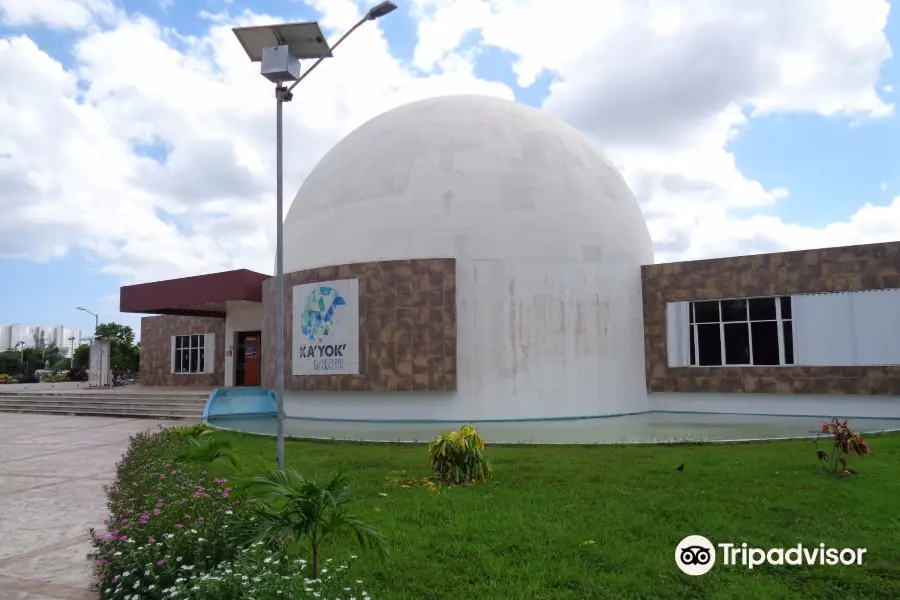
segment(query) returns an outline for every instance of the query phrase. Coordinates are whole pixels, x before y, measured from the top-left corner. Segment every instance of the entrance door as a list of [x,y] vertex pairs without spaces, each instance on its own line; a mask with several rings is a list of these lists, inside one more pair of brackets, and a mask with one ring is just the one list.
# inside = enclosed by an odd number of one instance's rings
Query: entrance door
[[261,364],[260,360],[261,350],[261,334],[258,332],[238,332],[238,342],[235,381],[235,385],[240,386],[259,386],[261,381]]

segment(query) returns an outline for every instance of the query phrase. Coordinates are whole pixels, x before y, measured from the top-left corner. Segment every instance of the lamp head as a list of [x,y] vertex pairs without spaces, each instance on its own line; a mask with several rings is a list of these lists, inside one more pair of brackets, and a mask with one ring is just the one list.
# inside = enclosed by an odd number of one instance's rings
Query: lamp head
[[367,20],[375,20],[388,14],[398,8],[396,4],[388,0],[377,5],[370,9],[366,16]]

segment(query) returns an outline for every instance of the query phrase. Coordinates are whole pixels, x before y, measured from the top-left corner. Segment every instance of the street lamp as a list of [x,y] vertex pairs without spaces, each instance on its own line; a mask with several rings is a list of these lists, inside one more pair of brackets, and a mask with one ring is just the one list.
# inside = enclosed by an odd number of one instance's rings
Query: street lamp
[[74,351],[75,347],[74,343],[76,337],[72,336],[68,338],[68,340],[70,344],[70,371],[73,367],[74,359]]
[[94,333],[95,337],[97,335],[96,331],[99,326],[99,318],[97,314],[83,307],[78,306],[80,307],[76,307],[76,311],[77,310],[83,311],[94,316],[95,318],[95,329]]
[[[332,52],[354,31],[366,22],[375,20],[388,14],[398,7],[393,2],[385,1],[370,9],[367,14],[337,40],[333,47],[329,47],[317,22],[294,23],[275,25],[232,28],[251,62],[261,62],[261,75],[275,84],[276,112],[276,210],[277,214],[276,235],[276,372],[275,391],[277,407],[277,464],[280,471],[284,469],[284,292],[283,245],[283,104],[293,99],[292,90],[326,58],[333,56]],[[301,76],[300,59],[317,59]],[[285,82],[293,82],[289,87],[285,87]]]

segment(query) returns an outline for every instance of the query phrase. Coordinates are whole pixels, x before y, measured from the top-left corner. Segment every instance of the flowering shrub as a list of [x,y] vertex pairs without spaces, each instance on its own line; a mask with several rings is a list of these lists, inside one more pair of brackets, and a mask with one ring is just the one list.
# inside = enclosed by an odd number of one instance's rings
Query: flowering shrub
[[[91,529],[93,550],[88,557],[94,561],[95,588],[103,600],[198,599],[261,600],[270,598],[369,599],[360,582],[351,584],[347,564],[329,568],[330,558],[316,579],[306,579],[305,560],[289,558],[285,541],[274,540],[273,545],[243,544],[236,532],[249,526],[262,514],[255,499],[236,495],[230,482],[225,479],[212,479],[202,466],[216,459],[209,456],[185,456],[185,449],[195,448],[202,429],[192,429],[190,433],[172,428],[153,433],[144,432],[130,438],[129,446],[118,465],[115,483],[106,487],[110,517],[106,522],[106,534]],[[222,444],[203,441],[202,446],[226,447]],[[200,439],[216,438],[212,433]],[[187,462],[177,462],[178,457],[186,458]]]
[[832,472],[838,472],[838,464],[842,467],[841,473],[847,475],[856,473],[847,469],[846,455],[853,454],[861,457],[874,454],[861,436],[849,427],[847,418],[841,421],[834,416],[830,423],[823,424],[822,433],[831,434],[833,442],[833,448],[830,454],[820,449],[816,451],[821,461],[826,463],[826,468]]
[[252,499],[245,501],[233,496],[231,484],[225,479],[207,480],[202,465],[170,463],[179,451],[182,439],[176,430],[163,430],[156,433],[145,432],[132,437],[127,451],[117,466],[117,478],[114,484],[106,487],[110,519],[104,522],[108,533],[91,532],[94,551],[88,556],[94,560],[95,587],[103,599],[127,598],[140,591],[140,598],[164,597],[158,590],[174,586],[178,578],[189,572],[201,573],[232,557],[235,550],[229,530],[230,523],[247,512]]
[[176,585],[164,590],[166,597],[185,599],[221,599],[238,600],[251,598],[255,600],[315,598],[322,600],[335,600],[340,598],[371,599],[359,580],[351,580],[348,563],[332,566],[332,559],[326,559],[318,578],[312,579],[306,576],[306,561],[302,559],[292,559],[282,550],[273,550],[260,541],[242,549],[233,560],[222,562],[209,572],[202,574],[186,572],[176,580]]

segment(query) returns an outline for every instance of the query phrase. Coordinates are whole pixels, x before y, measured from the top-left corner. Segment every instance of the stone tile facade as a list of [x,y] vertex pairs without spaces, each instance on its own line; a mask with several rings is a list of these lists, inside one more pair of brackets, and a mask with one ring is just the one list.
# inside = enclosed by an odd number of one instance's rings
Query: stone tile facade
[[[162,315],[141,318],[141,346],[140,375],[142,387],[159,386],[182,387],[217,387],[224,386],[225,320],[220,318],[202,317],[174,316]],[[215,372],[206,374],[172,374],[171,341],[172,336],[181,335],[215,333]]]
[[[454,391],[457,385],[456,370],[457,345],[456,312],[456,259],[422,259],[362,263],[321,268],[285,274],[285,389],[300,391]],[[291,355],[292,339],[292,291],[294,285],[351,278],[359,278],[360,375],[292,375]],[[275,357],[275,282],[273,278],[263,283],[263,356]],[[275,387],[275,359],[263,361],[262,385],[269,390]]]
[[690,301],[808,293],[900,288],[900,242],[886,243],[642,266],[645,349],[648,389],[653,392],[733,392],[791,394],[900,394],[900,366],[876,367],[668,367],[666,331],[666,302]]

